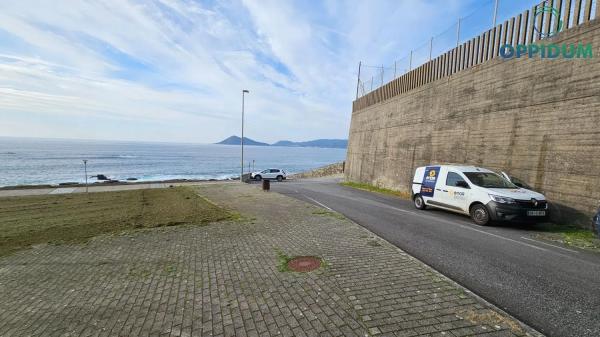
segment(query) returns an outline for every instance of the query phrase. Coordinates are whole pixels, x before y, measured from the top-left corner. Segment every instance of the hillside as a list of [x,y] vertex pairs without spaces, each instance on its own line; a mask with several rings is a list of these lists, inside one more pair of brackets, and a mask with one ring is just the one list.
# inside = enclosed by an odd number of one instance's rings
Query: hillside
[[[241,138],[237,136],[230,136],[222,141],[215,144],[224,145],[240,145],[241,141]],[[244,137],[244,145],[265,146],[269,146],[269,144],[256,141],[246,137]]]
[[[295,142],[287,140],[282,140],[275,143],[271,144],[260,142],[244,137],[244,145],[267,146],[294,147],[306,147],[329,148],[346,148],[348,141],[344,139],[320,139],[308,141],[300,142]],[[215,144],[228,145],[240,145],[240,137],[236,136],[231,136],[224,140]]]
[[299,147],[308,147],[331,148],[347,148],[347,140],[341,139],[318,139],[314,140],[302,142],[297,142],[289,141],[285,140],[277,142],[271,145],[273,146]]

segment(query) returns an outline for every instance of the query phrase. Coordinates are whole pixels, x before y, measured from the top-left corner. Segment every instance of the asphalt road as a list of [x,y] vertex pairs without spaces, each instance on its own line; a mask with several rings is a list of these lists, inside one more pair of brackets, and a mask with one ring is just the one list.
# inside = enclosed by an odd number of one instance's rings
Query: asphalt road
[[536,227],[524,228],[520,226],[508,225],[481,227],[473,224],[468,217],[435,210],[418,211],[409,201],[385,195],[363,191],[341,186],[333,179],[291,181],[271,184],[271,190],[339,212],[387,240],[473,292],[548,336],[600,336],[600,255],[531,238]]

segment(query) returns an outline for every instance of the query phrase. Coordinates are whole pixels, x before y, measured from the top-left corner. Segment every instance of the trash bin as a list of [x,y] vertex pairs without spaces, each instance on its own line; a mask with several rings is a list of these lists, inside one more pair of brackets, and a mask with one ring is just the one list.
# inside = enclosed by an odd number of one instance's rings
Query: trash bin
[[269,191],[270,189],[270,180],[264,179],[262,182],[262,187],[263,191]]

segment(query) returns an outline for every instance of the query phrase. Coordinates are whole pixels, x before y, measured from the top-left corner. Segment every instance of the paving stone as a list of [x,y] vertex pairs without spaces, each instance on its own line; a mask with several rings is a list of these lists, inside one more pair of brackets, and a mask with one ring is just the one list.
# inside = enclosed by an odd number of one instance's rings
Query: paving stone
[[[413,336],[420,335],[457,336],[478,335],[523,336],[526,331],[506,329],[512,318],[503,316],[504,322],[479,321],[477,313],[489,309],[485,303],[464,293],[459,287],[400,250],[354,223],[323,213],[321,209],[275,193],[264,193],[255,186],[239,184],[212,184],[197,187],[199,193],[228,208],[236,210],[242,215],[240,220],[219,222],[203,226],[190,225],[132,232],[122,235],[100,236],[83,245],[47,245],[0,258],[0,336],[324,336]],[[326,266],[309,273],[280,272],[278,254],[290,256],[319,256],[326,262]],[[375,247],[367,243],[375,238],[380,245]]]

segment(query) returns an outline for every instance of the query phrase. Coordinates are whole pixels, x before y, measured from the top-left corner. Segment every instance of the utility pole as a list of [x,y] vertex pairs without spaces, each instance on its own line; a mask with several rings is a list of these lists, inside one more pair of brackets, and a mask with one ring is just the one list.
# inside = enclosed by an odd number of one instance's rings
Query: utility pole
[[244,118],[245,100],[244,102],[245,97],[245,93],[249,93],[249,91],[245,89],[242,92],[242,128],[241,135],[242,133],[241,140],[241,171],[240,182],[243,182],[244,160]]
[[411,49],[410,53],[409,64],[409,71],[413,70],[412,69],[412,62],[413,56],[413,52]]
[[83,160],[84,165],[85,179],[86,193],[88,193],[88,179],[87,168],[87,164],[88,160]]
[[382,64],[381,71],[381,86],[383,86],[384,78],[384,67]]

